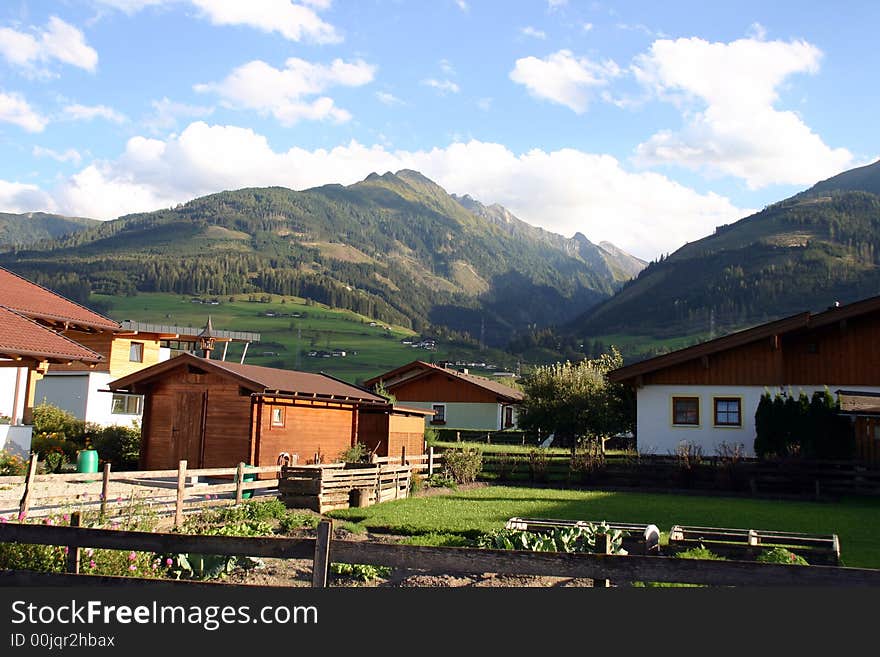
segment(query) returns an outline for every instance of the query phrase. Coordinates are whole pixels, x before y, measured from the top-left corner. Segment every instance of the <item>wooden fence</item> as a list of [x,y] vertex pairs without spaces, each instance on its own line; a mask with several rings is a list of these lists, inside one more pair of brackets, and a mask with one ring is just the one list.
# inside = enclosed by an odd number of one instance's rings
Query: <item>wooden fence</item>
[[[31,515],[48,515],[74,504],[83,509],[94,508],[102,515],[113,514],[116,508],[133,500],[151,504],[154,509],[174,511],[176,526],[182,522],[184,511],[195,505],[201,508],[212,500],[219,504],[238,503],[258,490],[277,488],[279,466],[251,467],[241,463],[231,468],[187,469],[187,461],[180,461],[177,469],[165,470],[113,472],[110,465],[106,463],[101,473],[52,474],[37,474],[37,457],[32,455],[27,475],[0,477],[0,503],[0,509],[17,512],[20,517]],[[263,473],[274,474],[276,478],[247,481]],[[197,481],[201,478],[211,478],[211,483]]]
[[[468,574],[491,573],[582,578],[619,583],[640,582],[671,582],[727,586],[836,586],[869,587],[880,586],[880,570],[826,566],[805,566],[734,561],[706,561],[654,556],[533,552],[465,548],[427,547],[359,541],[332,540],[332,523],[326,520],[319,525],[317,539],[305,538],[210,536],[109,530],[10,523],[0,524],[0,542],[68,546],[68,572],[75,574],[80,564],[76,556],[83,547],[171,553],[197,552],[201,554],[238,555],[275,558],[305,558],[313,561],[312,586],[321,587],[328,585],[329,563],[368,564],[438,574]],[[78,575],[74,577],[17,571],[0,572],[0,584],[17,585],[101,584],[142,586],[156,580]]]
[[822,461],[793,459],[776,461],[745,459],[735,461],[714,457],[686,461],[672,456],[608,457],[602,462],[583,459],[572,461],[570,455],[535,450],[531,453],[483,453],[482,473],[501,481],[527,481],[535,483],[564,482],[568,484],[622,488],[631,487],[666,489],[670,488],[741,492],[757,495],[791,495],[816,497],[843,495],[880,495],[880,469],[871,468],[857,461]]
[[412,473],[411,466],[386,463],[349,464],[335,463],[331,464],[304,466],[282,466],[278,484],[280,499],[289,507],[310,509],[320,513],[335,509],[368,505],[408,497]]

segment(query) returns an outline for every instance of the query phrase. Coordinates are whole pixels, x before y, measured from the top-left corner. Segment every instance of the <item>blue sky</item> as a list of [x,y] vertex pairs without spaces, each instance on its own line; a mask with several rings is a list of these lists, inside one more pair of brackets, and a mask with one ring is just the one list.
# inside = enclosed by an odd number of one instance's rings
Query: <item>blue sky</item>
[[648,260],[838,172],[878,159],[880,135],[873,125],[877,104],[875,28],[880,22],[880,3],[870,2],[617,2],[552,0],[6,0],[0,12],[0,212],[51,211],[103,219],[166,207],[222,189],[274,185],[300,189],[332,182],[350,184],[375,171],[417,168],[452,192],[503,205],[528,222],[569,236],[578,230],[596,243],[605,239]]

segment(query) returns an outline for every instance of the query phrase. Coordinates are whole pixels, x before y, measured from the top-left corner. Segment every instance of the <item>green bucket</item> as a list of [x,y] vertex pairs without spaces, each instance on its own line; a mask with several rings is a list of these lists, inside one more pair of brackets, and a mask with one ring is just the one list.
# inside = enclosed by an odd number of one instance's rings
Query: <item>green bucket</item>
[[[252,482],[256,480],[256,473],[244,473],[242,481],[245,482]],[[242,499],[250,499],[253,495],[254,490],[246,490],[242,492]],[[256,466],[246,465],[244,470],[255,469]]]
[[97,450],[89,449],[87,450],[81,450],[77,452],[77,473],[98,473],[98,455]]

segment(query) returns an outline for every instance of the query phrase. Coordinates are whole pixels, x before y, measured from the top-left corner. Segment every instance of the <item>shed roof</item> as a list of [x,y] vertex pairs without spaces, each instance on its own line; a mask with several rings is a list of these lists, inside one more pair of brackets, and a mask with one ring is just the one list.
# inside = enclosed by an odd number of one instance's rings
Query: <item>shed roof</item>
[[465,373],[417,360],[368,380],[363,383],[368,386],[374,385],[384,380],[390,392],[398,386],[424,376],[439,372],[458,379],[465,383],[479,387],[501,397],[507,401],[516,402],[522,401],[524,396],[522,392],[498,382],[482,377]]
[[57,363],[66,363],[72,361],[78,361],[88,363],[96,363],[104,360],[103,356],[71,340],[8,308],[0,306],[0,358],[17,359],[26,358]]
[[184,365],[190,365],[213,371],[237,380],[240,384],[254,392],[276,392],[281,394],[346,401],[354,403],[361,402],[376,404],[388,404],[386,399],[353,385],[343,382],[323,373],[318,374],[206,359],[185,353],[109,383],[110,390],[125,389],[133,385],[140,384],[162,377],[165,373]]
[[46,323],[72,325],[79,328],[117,331],[121,329],[120,324],[8,270],[0,267],[0,304],[24,316]]
[[841,413],[852,415],[866,415],[875,416],[880,415],[880,393],[876,393],[860,391],[837,390]]

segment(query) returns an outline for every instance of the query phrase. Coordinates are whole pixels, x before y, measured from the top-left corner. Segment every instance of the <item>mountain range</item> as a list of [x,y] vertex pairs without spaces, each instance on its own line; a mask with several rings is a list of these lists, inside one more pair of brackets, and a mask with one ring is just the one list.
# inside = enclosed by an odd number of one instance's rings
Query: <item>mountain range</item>
[[21,246],[43,240],[58,238],[71,233],[79,232],[99,223],[97,220],[59,215],[40,212],[32,212],[20,214],[0,213],[0,245]]
[[565,328],[578,335],[595,335],[624,332],[664,337],[703,333],[723,333],[802,311],[826,309],[836,301],[846,303],[880,293],[880,161],[829,178],[800,193],[731,224],[718,227],[712,235],[683,246],[672,254],[648,265],[611,298],[594,307]]
[[91,292],[120,295],[147,292],[223,295],[254,291],[299,296],[360,312],[383,321],[502,347],[519,331],[568,322],[611,295],[646,263],[609,244],[595,245],[579,233],[570,239],[526,224],[500,205],[483,205],[469,196],[456,197],[416,171],[403,170],[372,175],[350,186],[327,185],[303,191],[274,187],[227,191],[199,198],[173,208],[130,215],[90,225],[63,236],[53,235],[27,246],[14,239],[0,256],[0,264],[75,298],[86,299]]

